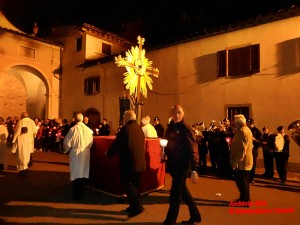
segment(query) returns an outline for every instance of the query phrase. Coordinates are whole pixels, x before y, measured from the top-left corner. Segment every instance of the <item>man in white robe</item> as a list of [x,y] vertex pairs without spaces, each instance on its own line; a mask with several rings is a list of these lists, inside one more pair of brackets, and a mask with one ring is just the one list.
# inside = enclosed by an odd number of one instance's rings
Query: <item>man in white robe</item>
[[34,151],[34,139],[36,135],[37,131],[35,122],[30,118],[29,117],[27,112],[23,112],[21,115],[21,120],[19,120],[16,126],[16,128],[14,132],[14,137],[12,143],[17,144],[16,152],[12,153],[16,153],[17,159],[17,168],[19,172],[20,175],[24,175],[27,173],[30,160],[31,153],[35,152]]
[[74,199],[80,199],[84,192],[84,187],[85,179],[89,178],[90,162],[90,149],[93,143],[93,131],[83,123],[83,116],[80,112],[75,115],[75,119],[78,123],[70,129],[64,140],[64,152],[69,153],[70,175],[70,179],[73,184],[73,195]]
[[0,170],[1,172],[4,168],[5,170],[6,164],[7,146],[8,131],[5,125],[4,124],[4,120],[1,116],[0,118]]
[[157,132],[153,125],[151,124],[150,123],[150,116],[146,116],[144,117],[143,117],[141,121],[142,123],[142,129],[144,133],[145,137],[150,138],[156,138],[158,137]]

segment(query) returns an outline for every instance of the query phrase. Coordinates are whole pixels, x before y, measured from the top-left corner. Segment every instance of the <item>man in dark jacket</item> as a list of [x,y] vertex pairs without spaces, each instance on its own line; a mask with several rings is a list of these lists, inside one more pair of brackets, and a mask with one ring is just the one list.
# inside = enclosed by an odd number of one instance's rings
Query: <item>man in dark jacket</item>
[[164,132],[164,128],[162,124],[161,125],[159,117],[155,117],[154,120],[154,127],[157,133],[157,135],[159,138],[163,138]]
[[260,130],[254,125],[254,121],[253,119],[249,119],[248,121],[247,119],[247,125],[250,129],[252,133],[253,137],[253,147],[252,151],[253,157],[253,166],[250,172],[249,178],[249,182],[252,183],[254,183],[254,179],[256,171],[256,163],[258,155],[258,151],[261,146],[262,142],[262,134]]
[[126,110],[123,116],[124,124],[125,124],[117,135],[110,148],[105,155],[108,157],[110,157],[117,153],[121,154],[120,155],[120,168],[121,182],[125,193],[128,199],[129,206],[126,210],[129,218],[137,215],[141,213],[144,209],[139,199],[139,193],[138,189],[139,185],[139,174],[146,169],[145,148],[145,138],[142,129],[136,121],[136,113],[132,110]]
[[102,122],[102,127],[101,127],[99,136],[109,136],[110,134],[110,130],[111,132],[109,124],[107,123],[107,119],[103,119]]
[[175,225],[177,219],[181,202],[181,198],[187,204],[189,209],[190,220],[180,222],[183,224],[195,224],[201,222],[201,215],[189,191],[186,186],[186,179],[191,168],[192,171],[191,179],[193,183],[197,182],[197,166],[199,162],[198,151],[195,136],[190,126],[185,123],[183,119],[184,115],[183,108],[179,105],[175,105],[172,109],[172,119],[166,131],[165,138],[169,141],[165,150],[167,157],[167,167],[172,179],[171,191],[169,199],[169,209],[165,220],[163,224],[166,225]]
[[[271,133],[268,127],[263,127],[262,131],[263,131],[262,147],[263,151],[263,156],[265,172],[264,172],[263,176],[270,179],[274,177],[274,151],[275,149],[274,144],[275,134]],[[271,143],[270,141],[273,139],[273,140]]]
[[[275,148],[274,153],[277,171],[280,179],[280,183],[284,184],[286,183],[287,175],[288,160],[290,155],[289,154],[289,148],[290,142],[289,137],[286,133],[285,135],[284,127],[283,126],[279,126],[277,129],[277,135],[275,138]],[[277,136],[281,137],[282,139],[281,143],[280,145],[276,143]]]

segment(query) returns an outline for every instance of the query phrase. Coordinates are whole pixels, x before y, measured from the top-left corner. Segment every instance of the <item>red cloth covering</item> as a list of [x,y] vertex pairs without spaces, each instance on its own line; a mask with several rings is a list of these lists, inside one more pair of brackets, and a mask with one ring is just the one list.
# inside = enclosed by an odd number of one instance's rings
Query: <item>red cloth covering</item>
[[[94,143],[91,149],[90,172],[90,186],[96,189],[105,193],[117,196],[123,196],[124,192],[121,186],[120,179],[119,156],[115,154],[111,159],[106,158],[105,153],[109,148],[116,136],[101,136],[99,137],[94,137]],[[161,150],[159,138],[151,139],[146,138],[145,144],[146,152],[146,171],[141,173],[140,188],[141,194],[147,193],[164,187],[165,181],[165,163],[161,163],[161,157],[160,159]]]

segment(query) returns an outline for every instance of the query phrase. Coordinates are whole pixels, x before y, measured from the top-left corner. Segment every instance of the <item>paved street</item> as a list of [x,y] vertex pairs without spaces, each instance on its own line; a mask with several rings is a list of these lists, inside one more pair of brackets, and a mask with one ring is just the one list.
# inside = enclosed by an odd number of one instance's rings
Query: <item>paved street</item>
[[[168,208],[168,200],[170,184],[170,178],[167,173],[165,188],[141,197],[146,211],[136,217],[128,219],[124,211],[127,206],[126,202],[111,196],[105,195],[98,191],[87,188],[85,195],[81,201],[74,201],[71,197],[71,188],[69,177],[68,156],[51,152],[34,152],[34,163],[26,177],[19,177],[16,171],[14,156],[10,154],[8,158],[8,167],[5,171],[0,173],[0,224],[16,225],[23,224],[41,224],[46,225],[57,224],[61,225],[94,224],[106,224],[115,225],[119,224],[130,225],[149,225],[162,224]],[[238,191],[233,180],[218,178],[212,175],[201,176],[198,184],[188,183],[189,188],[202,214],[202,225],[264,225],[268,224],[277,225],[300,224],[300,175],[295,173],[289,173],[286,185],[282,185],[277,181],[264,179],[258,175],[263,173],[263,169],[258,168],[256,182],[251,185],[251,199],[252,206],[245,208],[229,206],[230,201],[238,197]],[[178,222],[189,219],[187,206],[182,205],[179,213]]]

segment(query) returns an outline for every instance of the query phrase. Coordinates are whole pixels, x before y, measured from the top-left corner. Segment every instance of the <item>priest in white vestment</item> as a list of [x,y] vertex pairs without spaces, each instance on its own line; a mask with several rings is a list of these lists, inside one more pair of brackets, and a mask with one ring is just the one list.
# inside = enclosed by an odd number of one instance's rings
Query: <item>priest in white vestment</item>
[[5,170],[6,164],[7,146],[8,131],[5,125],[4,124],[4,120],[1,116],[0,118],[0,170],[1,172],[4,168]]
[[24,175],[27,173],[30,160],[31,153],[35,152],[34,151],[34,139],[36,135],[37,131],[35,122],[30,118],[29,117],[27,112],[23,112],[21,115],[21,120],[19,120],[16,126],[16,128],[14,132],[14,137],[12,143],[17,144],[16,152],[12,153],[16,153],[17,159],[17,168],[19,172],[20,175]]
[[93,131],[83,123],[83,116],[80,112],[75,115],[75,121],[78,123],[70,129],[64,140],[64,152],[69,153],[70,175],[70,179],[73,184],[73,197],[76,199],[80,199],[84,192],[84,184],[86,179],[89,178],[90,162],[90,149],[93,143]]
[[150,116],[146,116],[144,117],[143,117],[141,121],[142,125],[142,129],[144,133],[145,137],[150,138],[156,138],[158,137],[157,132],[153,125],[151,124],[150,123]]

